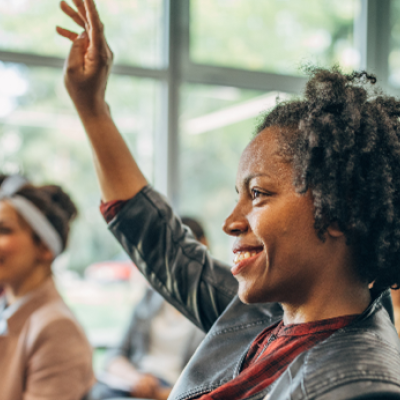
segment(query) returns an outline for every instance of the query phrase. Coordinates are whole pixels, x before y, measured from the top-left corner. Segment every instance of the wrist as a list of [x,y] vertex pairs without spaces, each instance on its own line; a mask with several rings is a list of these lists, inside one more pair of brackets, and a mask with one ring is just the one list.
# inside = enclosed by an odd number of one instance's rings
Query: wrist
[[83,124],[90,122],[94,120],[105,119],[103,118],[110,119],[111,117],[110,110],[108,104],[103,100],[98,102],[90,104],[80,104],[74,103],[80,118]]

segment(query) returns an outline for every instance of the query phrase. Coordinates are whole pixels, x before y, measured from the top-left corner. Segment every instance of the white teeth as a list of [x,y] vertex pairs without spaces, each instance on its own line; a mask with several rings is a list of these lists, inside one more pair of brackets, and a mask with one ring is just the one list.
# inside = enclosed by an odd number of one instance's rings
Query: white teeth
[[233,261],[235,264],[240,262],[244,260],[245,259],[255,256],[257,253],[256,251],[248,252],[250,251],[247,251],[243,252],[238,252],[234,255],[234,259]]

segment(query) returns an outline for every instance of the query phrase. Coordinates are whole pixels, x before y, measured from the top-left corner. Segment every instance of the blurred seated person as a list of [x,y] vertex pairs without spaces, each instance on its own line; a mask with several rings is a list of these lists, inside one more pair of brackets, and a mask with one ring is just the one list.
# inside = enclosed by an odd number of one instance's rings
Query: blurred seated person
[[[204,333],[197,328],[178,311],[161,297],[156,291],[148,287],[143,297],[135,309],[129,326],[121,342],[117,348],[110,351],[104,371],[98,375],[99,382],[92,391],[92,399],[97,400],[109,399],[116,397],[130,397],[149,398],[159,400],[167,399],[172,388],[186,364],[204,337]],[[197,241],[207,246],[207,240],[201,225],[197,220],[187,217],[182,217],[182,223],[189,227]]]
[[60,187],[55,185],[35,186],[29,183],[19,175],[9,176],[0,175],[0,286],[3,291],[0,301],[0,384],[2,400],[81,400],[94,383],[94,375],[92,369],[92,350],[82,329],[56,289],[52,276],[51,266],[54,259],[65,250],[71,223],[77,214],[77,210],[70,198]]

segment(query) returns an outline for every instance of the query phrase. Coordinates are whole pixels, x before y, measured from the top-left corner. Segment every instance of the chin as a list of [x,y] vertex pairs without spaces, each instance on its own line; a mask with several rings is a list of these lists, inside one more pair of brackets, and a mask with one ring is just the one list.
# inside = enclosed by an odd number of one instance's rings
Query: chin
[[241,288],[239,285],[239,290],[238,295],[241,301],[245,304],[248,304],[263,303],[267,301],[263,299],[266,296],[263,296],[255,291],[248,288]]
[[271,288],[263,288],[248,286],[243,282],[239,282],[239,286],[238,295],[241,301],[246,304],[268,303],[271,302],[279,302],[280,298],[277,294],[272,292]]

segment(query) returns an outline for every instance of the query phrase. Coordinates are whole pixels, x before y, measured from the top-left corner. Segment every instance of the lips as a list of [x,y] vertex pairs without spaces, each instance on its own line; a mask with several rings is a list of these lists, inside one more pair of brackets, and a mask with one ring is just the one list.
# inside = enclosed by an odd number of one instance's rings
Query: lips
[[234,265],[231,271],[233,275],[237,275],[245,268],[254,262],[259,256],[263,252],[263,247],[251,247],[247,248],[234,248],[234,259],[233,261]]

